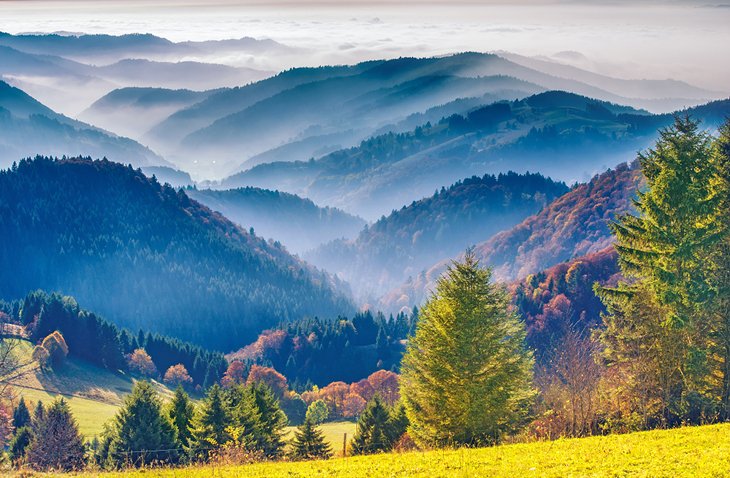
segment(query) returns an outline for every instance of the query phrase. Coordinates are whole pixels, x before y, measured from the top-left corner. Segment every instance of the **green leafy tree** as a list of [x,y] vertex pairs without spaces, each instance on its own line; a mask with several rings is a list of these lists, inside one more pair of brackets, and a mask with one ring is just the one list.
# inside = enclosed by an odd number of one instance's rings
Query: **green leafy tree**
[[291,444],[291,449],[290,456],[294,459],[306,460],[319,459],[329,459],[332,455],[331,446],[327,443],[323,433],[317,427],[311,419],[305,419],[304,423],[298,427],[294,433],[294,437]]
[[85,450],[81,435],[65,400],[60,399],[53,402],[44,414],[43,418],[37,425],[37,430],[28,446],[26,454],[27,462],[32,468],[39,470],[52,470],[69,471],[82,469],[85,465]]
[[182,448],[188,447],[192,438],[191,428],[195,410],[193,404],[188,395],[184,390],[181,385],[178,385],[173,398],[168,407],[168,415],[176,431],[176,435],[179,443]]
[[453,262],[437,283],[435,293],[421,310],[415,334],[410,341],[402,363],[401,390],[410,424],[409,435],[419,444],[425,446],[440,446],[456,444],[490,444],[499,441],[502,435],[520,425],[525,417],[527,406],[534,393],[531,386],[533,357],[525,346],[525,327],[510,309],[508,295],[502,287],[491,283],[492,271],[481,267],[472,250],[467,250],[463,260]]
[[380,399],[379,395],[376,394],[367,405],[365,409],[359,417],[352,443],[352,449],[354,454],[368,454],[380,452],[386,452],[392,449],[393,441],[393,434],[391,431],[391,416],[388,406]]
[[231,437],[226,428],[230,425],[231,419],[229,411],[224,403],[221,389],[216,383],[209,390],[205,399],[200,407],[194,421],[192,432],[191,455],[198,457],[207,457],[210,450],[216,449],[228,442]]
[[309,419],[316,424],[320,424],[327,420],[329,413],[329,409],[326,402],[320,399],[315,401],[311,403],[307,409],[305,419]]
[[125,398],[123,405],[113,420],[112,437],[109,446],[109,457],[113,466],[132,465],[137,467],[154,463],[176,462],[179,455],[179,447],[174,427],[169,418],[164,412],[160,399],[151,384],[146,381],[139,381],[135,385],[130,395]]

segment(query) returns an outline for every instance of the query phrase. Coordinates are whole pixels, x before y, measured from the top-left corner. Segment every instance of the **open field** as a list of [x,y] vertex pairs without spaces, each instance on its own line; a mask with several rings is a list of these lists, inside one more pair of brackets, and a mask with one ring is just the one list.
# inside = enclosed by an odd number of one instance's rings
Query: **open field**
[[[326,441],[330,443],[332,449],[336,456],[342,455],[343,435],[347,432],[347,441],[350,442],[355,432],[356,426],[355,422],[342,421],[344,422],[331,422],[320,425],[320,428],[324,435]],[[296,427],[287,427],[287,440],[293,438],[293,434]]]
[[[115,374],[82,361],[73,359],[67,360],[63,367],[56,371],[41,371],[31,359],[33,345],[23,339],[16,350],[17,355],[25,365],[22,376],[13,382],[17,399],[24,397],[31,410],[39,399],[48,404],[59,396],[65,399],[78,423],[81,433],[88,439],[101,433],[103,424],[115,414],[127,394],[131,392],[135,380],[131,377],[119,374]],[[164,397],[172,397],[172,392],[162,384],[156,383],[157,390]]]
[[[481,449],[403,453],[349,458],[339,458],[326,461],[291,463],[284,462],[222,467],[195,467],[180,469],[165,469],[107,473],[83,473],[72,476],[87,477],[98,476],[107,478],[164,477],[257,477],[261,478],[331,476],[379,478],[384,477],[471,477],[475,476],[504,477],[622,477],[626,476],[651,477],[715,477],[730,476],[730,424],[606,436],[509,445]],[[48,475],[60,477],[65,475]]]

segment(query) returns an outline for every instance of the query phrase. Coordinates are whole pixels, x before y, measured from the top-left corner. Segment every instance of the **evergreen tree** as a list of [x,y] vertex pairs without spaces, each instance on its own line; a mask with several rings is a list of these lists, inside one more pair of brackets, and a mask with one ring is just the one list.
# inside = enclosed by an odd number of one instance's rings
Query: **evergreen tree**
[[41,400],[39,400],[36,405],[34,409],[33,417],[31,425],[34,431],[37,431],[39,424],[44,420],[45,416],[45,408]]
[[227,406],[231,411],[232,419],[231,421],[237,432],[237,441],[239,445],[249,450],[261,449],[264,441],[263,436],[263,430],[262,417],[255,398],[252,387],[239,384],[225,391],[227,400]]
[[17,428],[13,437],[9,444],[9,450],[10,458],[13,463],[20,463],[24,460],[27,449],[33,438],[33,432],[30,426],[22,426],[24,427]]
[[388,408],[378,395],[376,394],[367,405],[365,409],[360,416],[356,427],[356,431],[352,443],[352,449],[354,454],[368,454],[380,452],[388,452],[392,447],[393,443],[390,429],[391,419],[390,413]]
[[291,457],[294,459],[310,460],[315,459],[329,459],[332,455],[332,451],[330,445],[326,442],[323,432],[319,430],[311,419],[305,419],[304,423],[294,432],[294,438],[291,444]]
[[135,385],[130,395],[125,398],[123,405],[113,420],[112,437],[109,446],[109,456],[112,465],[117,466],[130,465],[141,466],[159,462],[175,462],[179,455],[179,448],[174,427],[167,415],[163,411],[161,401],[151,384],[146,381],[139,381]]
[[39,470],[59,470],[64,471],[79,470],[85,466],[85,450],[81,435],[65,400],[60,399],[53,402],[37,425],[37,431],[34,435],[28,447],[26,455],[28,464],[33,468]]
[[251,386],[251,392],[260,417],[260,423],[261,425],[257,448],[264,453],[264,455],[271,458],[280,456],[283,451],[284,443],[284,430],[287,424],[288,420],[286,416],[279,406],[279,402],[270,388],[262,383]]
[[[663,425],[676,425],[686,420],[698,423],[714,413],[710,391],[714,380],[712,376],[713,328],[717,332],[711,313],[717,294],[712,256],[723,233],[724,200],[719,188],[720,172],[713,158],[713,142],[708,133],[700,131],[697,121],[677,116],[673,126],[662,130],[654,148],[638,157],[647,185],[646,191],[640,192],[635,203],[637,214],[622,215],[612,226],[622,273],[632,281],[614,288],[598,288],[597,292],[608,309],[601,338],[605,346],[603,356],[620,373],[625,373],[623,382],[636,384],[635,394],[646,426],[653,426],[656,419]],[[655,388],[644,388],[653,383]]]
[[402,364],[401,390],[410,423],[409,433],[417,443],[426,446],[460,444],[489,444],[497,442],[503,434],[521,423],[533,393],[531,385],[532,354],[525,348],[525,327],[511,310],[508,295],[500,286],[491,284],[491,270],[480,267],[473,251],[468,250],[463,260],[453,262],[437,283],[435,293],[421,310],[416,332],[409,342]]
[[713,336],[716,340],[716,353],[720,360],[721,380],[719,387],[719,393],[721,404],[721,419],[726,420],[730,419],[730,119],[719,130],[720,134],[716,144],[714,163],[719,174],[719,180],[717,184],[718,196],[723,199],[720,205],[721,219],[720,229],[722,237],[718,242],[713,258],[716,299],[712,307],[714,327]]
[[31,424],[31,418],[30,413],[23,397],[22,396],[19,402],[13,413],[13,425],[16,430],[27,426]]
[[210,450],[218,448],[230,440],[230,436],[226,429],[230,424],[230,414],[223,401],[221,388],[216,383],[209,390],[205,399],[199,409],[198,413],[195,418],[192,432],[191,453],[193,456],[206,457]]
[[173,398],[169,405],[168,414],[175,429],[178,442],[181,448],[187,448],[192,437],[191,428],[194,415],[194,406],[188,395],[184,390],[180,384],[176,390]]

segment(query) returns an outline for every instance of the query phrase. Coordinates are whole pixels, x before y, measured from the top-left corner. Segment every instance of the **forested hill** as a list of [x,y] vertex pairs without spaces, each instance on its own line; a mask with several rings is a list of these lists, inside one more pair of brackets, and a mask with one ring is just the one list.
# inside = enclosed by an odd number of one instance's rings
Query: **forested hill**
[[[475,251],[483,264],[493,267],[496,279],[506,281],[522,278],[578,257],[601,251],[612,244],[614,239],[607,225],[618,215],[633,210],[633,201],[643,179],[635,161],[630,165],[624,163],[595,177],[587,183],[577,185],[536,214],[528,217],[514,227],[496,234],[484,242],[477,244]],[[420,304],[439,276],[445,269],[449,261],[445,259],[422,271],[401,286],[392,290],[381,298],[379,305],[380,310],[391,311]]]
[[70,155],[93,155],[132,164],[138,167],[169,164],[162,158],[147,148],[130,139],[117,136],[55,112],[19,89],[0,80],[0,149],[0,168],[10,166],[12,162],[29,155],[39,154]]
[[74,295],[78,300],[120,325],[163,333],[220,350],[229,350],[255,338],[258,332],[279,322],[311,315],[333,316],[354,310],[352,304],[329,277],[289,255],[283,248],[246,232],[226,219],[191,199],[183,192],[161,184],[128,167],[111,162],[78,158],[61,160],[38,157],[22,161],[13,169],[0,172],[0,236],[4,239],[0,252],[0,298],[13,299],[39,288]]
[[294,253],[301,253],[338,238],[354,238],[365,225],[365,221],[335,208],[319,207],[310,200],[292,194],[251,187],[237,189],[220,191],[214,190],[201,190],[189,188],[186,192],[190,197],[223,214],[228,218],[247,229],[252,227],[257,235],[279,241]]
[[503,229],[507,229],[544,207],[554,199],[568,191],[568,187],[563,183],[554,181],[539,174],[518,174],[510,172],[505,174],[476,176],[462,180],[427,197],[393,212],[362,231],[355,241],[337,240],[304,256],[308,261],[338,275],[348,281],[361,298],[378,296],[433,263],[434,257],[449,257]]

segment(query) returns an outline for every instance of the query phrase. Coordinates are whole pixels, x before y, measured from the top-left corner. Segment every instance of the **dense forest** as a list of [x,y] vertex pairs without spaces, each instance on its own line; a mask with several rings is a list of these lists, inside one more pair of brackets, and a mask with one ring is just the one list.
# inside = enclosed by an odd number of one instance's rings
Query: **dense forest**
[[37,343],[56,331],[60,332],[68,348],[69,355],[114,372],[129,370],[128,356],[138,349],[144,349],[149,356],[156,370],[163,374],[173,365],[182,364],[192,380],[191,386],[206,388],[219,381],[228,366],[223,355],[177,339],[142,331],[134,332],[120,328],[92,312],[82,309],[73,297],[51,294],[41,291],[34,291],[21,300],[5,302],[0,300],[0,323],[14,323],[25,327],[30,340]]
[[[549,91],[520,100],[481,106],[460,114],[453,114],[433,123],[428,122],[404,133],[390,132],[364,140],[356,147],[339,150],[310,161],[276,162],[257,166],[222,181],[225,187],[249,185],[282,190],[306,196],[319,203],[338,207],[371,220],[412,201],[414,195],[425,196],[444,185],[466,177],[508,171],[538,171],[552,178],[569,182],[586,181],[595,174],[622,162],[656,138],[656,129],[671,124],[672,115],[656,115],[566,92]],[[730,111],[730,100],[710,103],[681,112],[705,121],[706,127],[716,127]]]
[[569,190],[564,183],[556,182],[539,174],[518,174],[510,172],[505,174],[476,176],[459,181],[447,188],[443,187],[432,195],[403,207],[365,228],[354,241],[339,240],[326,245],[304,256],[308,261],[344,278],[362,298],[377,297],[434,262],[434,258],[451,257],[464,249],[502,230],[510,228],[526,217],[535,213]]
[[373,314],[368,311],[356,314],[350,319],[341,316],[333,320],[305,319],[284,324],[275,329],[264,331],[255,342],[227,356],[228,360],[240,360],[250,364],[257,364],[272,367],[286,376],[293,389],[298,390],[316,385],[321,386],[337,381],[355,382],[381,369],[398,370],[400,359],[404,350],[404,342],[413,330],[418,318],[417,308],[407,314],[403,313],[386,318],[383,314]]
[[[475,252],[483,263],[494,268],[494,274],[497,279],[508,282],[518,278],[523,279],[530,274],[534,274],[571,259],[601,251],[610,245],[614,240],[609,227],[611,221],[621,214],[632,210],[633,201],[642,183],[642,177],[636,162],[630,165],[623,164],[596,176],[587,183],[579,184],[535,214],[511,228],[496,234],[486,241],[476,245]],[[447,261],[442,261],[418,273],[405,283],[384,295],[377,303],[381,310],[394,311],[420,304],[447,265]]]
[[311,201],[292,194],[250,187],[227,190],[201,190],[191,187],[186,189],[187,195],[223,215],[246,229],[253,228],[256,234],[265,238],[279,241],[291,251],[300,254],[334,239],[355,237],[365,225],[365,221],[335,208],[317,206]]
[[289,255],[282,247],[252,235],[178,191],[146,177],[139,171],[115,163],[79,158],[61,160],[38,157],[33,160],[25,160],[0,173],[0,235],[4,238],[0,255],[0,297],[13,300],[39,288],[67,293],[121,326],[162,333],[218,350],[231,350],[254,338],[263,329],[282,321],[317,315],[335,315],[352,310],[353,306],[332,279]]

